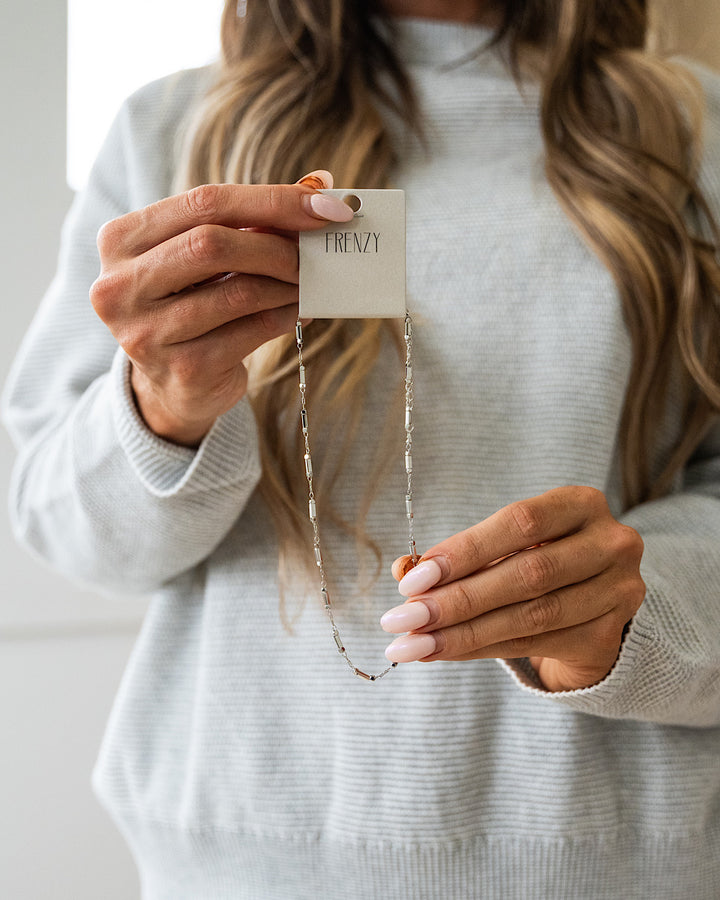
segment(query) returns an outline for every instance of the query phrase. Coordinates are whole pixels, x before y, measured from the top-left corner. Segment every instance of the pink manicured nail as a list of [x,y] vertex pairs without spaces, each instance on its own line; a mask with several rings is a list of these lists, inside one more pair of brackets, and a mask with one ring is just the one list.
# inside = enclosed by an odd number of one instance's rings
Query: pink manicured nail
[[346,222],[351,220],[354,216],[353,210],[341,200],[337,197],[325,195],[320,193],[315,193],[307,195],[311,214],[319,218],[335,222]]
[[392,662],[405,663],[420,660],[432,654],[436,649],[436,642],[433,634],[404,635],[395,639],[386,649],[385,656]]
[[398,584],[398,589],[401,594],[405,596],[410,596],[420,594],[427,590],[438,582],[442,575],[442,571],[438,563],[433,558],[420,563],[412,569],[402,578]]
[[380,620],[381,626],[385,631],[392,633],[408,632],[426,625],[430,619],[430,609],[421,601],[411,601],[393,608],[386,612]]

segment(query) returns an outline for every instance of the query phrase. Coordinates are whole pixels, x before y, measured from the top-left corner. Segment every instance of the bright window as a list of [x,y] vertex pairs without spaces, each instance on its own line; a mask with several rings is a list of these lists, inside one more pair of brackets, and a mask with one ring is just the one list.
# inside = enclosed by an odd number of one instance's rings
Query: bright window
[[121,3],[109,3],[102,0],[68,0],[68,130],[67,176],[70,187],[77,190],[85,184],[89,170],[111,123],[122,101],[137,88],[150,81],[179,69],[203,65],[217,57],[222,0],[125,0]]

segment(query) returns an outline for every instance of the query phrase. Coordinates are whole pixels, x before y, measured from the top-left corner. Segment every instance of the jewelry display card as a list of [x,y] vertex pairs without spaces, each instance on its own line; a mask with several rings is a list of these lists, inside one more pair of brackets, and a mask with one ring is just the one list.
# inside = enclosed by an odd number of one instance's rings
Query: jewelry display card
[[355,210],[355,217],[348,223],[331,223],[319,230],[299,233],[299,286],[301,318],[381,318],[404,317],[406,310],[405,213],[405,195],[403,190],[323,189],[322,193],[338,197]]

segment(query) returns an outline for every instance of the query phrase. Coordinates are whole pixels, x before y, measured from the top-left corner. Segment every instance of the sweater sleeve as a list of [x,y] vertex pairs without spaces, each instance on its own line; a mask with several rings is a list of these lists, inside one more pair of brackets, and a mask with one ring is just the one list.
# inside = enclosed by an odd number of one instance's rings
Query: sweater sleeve
[[[643,604],[630,624],[614,668],[602,682],[584,690],[552,693],[544,691],[527,659],[503,661],[519,685],[550,702],[563,704],[577,711],[613,718],[626,718],[666,724],[701,727],[720,725],[720,428],[718,424],[698,449],[684,474],[681,489],[672,495],[629,511],[622,520],[640,533],[645,543],[641,572],[647,588]],[[720,76],[696,64],[687,64],[702,84],[706,97],[705,150],[700,185],[716,218],[720,222]]]
[[551,693],[543,689],[527,659],[502,661],[520,687],[551,703],[559,703],[577,711],[609,718],[632,719],[664,724],[703,727],[720,725],[720,428],[716,429],[687,470],[683,492],[634,508],[622,520],[640,532],[646,544],[640,569],[647,588],[645,600],[630,624],[615,666],[602,682],[583,690]]
[[102,223],[159,197],[168,189],[151,165],[166,165],[161,142],[174,136],[184,85],[173,83],[172,104],[168,106],[169,91],[158,82],[131,98],[119,112],[91,174],[87,187],[74,201],[63,228],[58,270],[15,360],[3,393],[3,418],[18,451],[10,492],[10,512],[15,535],[29,550],[69,577],[100,588],[148,591],[204,560],[230,530],[258,482],[260,470],[256,425],[246,399],[217,420],[197,452],[161,440],[146,427],[136,410],[129,383],[129,361],[90,306],[88,291],[100,270],[95,238]]

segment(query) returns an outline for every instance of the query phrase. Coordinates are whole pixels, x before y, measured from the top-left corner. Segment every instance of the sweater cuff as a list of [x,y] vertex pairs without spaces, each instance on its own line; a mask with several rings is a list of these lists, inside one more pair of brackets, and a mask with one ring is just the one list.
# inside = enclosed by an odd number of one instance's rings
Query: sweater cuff
[[669,672],[667,662],[667,653],[649,619],[649,609],[653,604],[651,598],[647,597],[628,627],[615,665],[603,680],[592,686],[572,691],[550,691],[544,688],[528,659],[505,659],[499,661],[520,688],[548,702],[559,703],[576,711],[608,718],[636,718],[638,709],[643,709],[644,717],[655,714],[662,718],[662,711],[670,705],[677,688],[678,672]]
[[240,401],[230,410],[218,418],[197,449],[187,448],[162,439],[148,428],[137,409],[130,382],[131,362],[121,347],[117,349],[111,369],[113,417],[120,444],[132,469],[149,492],[158,497],[170,497],[182,491],[186,493],[204,492],[249,481],[258,482],[261,472],[256,421],[247,398]]

